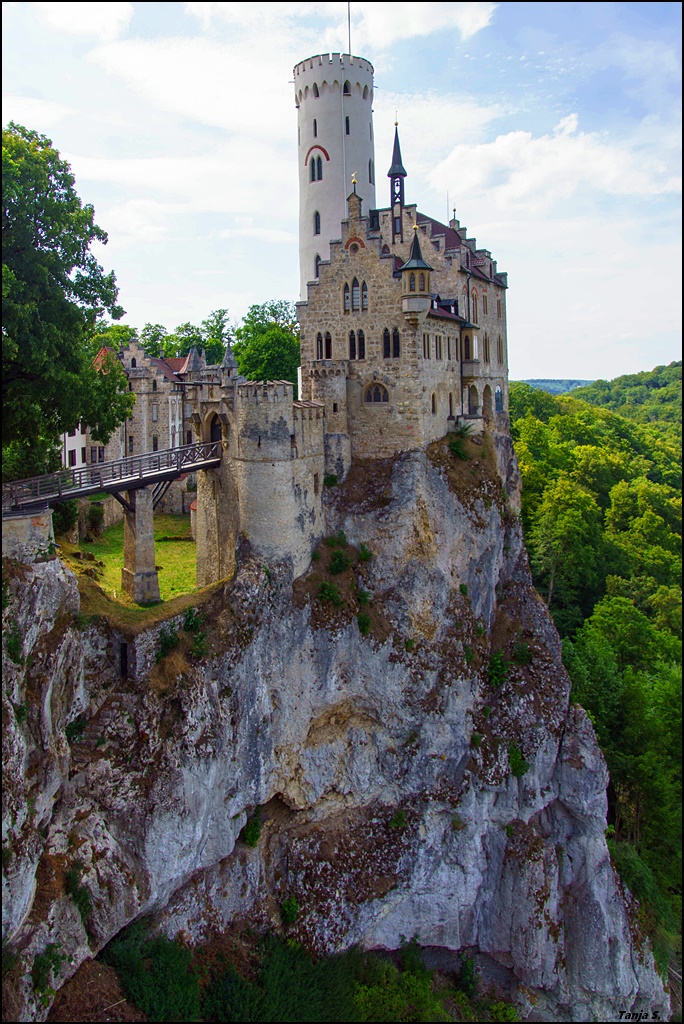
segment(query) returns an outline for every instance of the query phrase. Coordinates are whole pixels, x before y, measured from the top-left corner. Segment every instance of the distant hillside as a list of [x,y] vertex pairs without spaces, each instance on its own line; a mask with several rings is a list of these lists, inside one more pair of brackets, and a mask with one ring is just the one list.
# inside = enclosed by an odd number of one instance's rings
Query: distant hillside
[[547,392],[553,395],[559,395],[593,383],[591,380],[567,379],[528,379],[521,382]]
[[665,366],[658,366],[654,370],[618,377],[610,381],[597,380],[575,392],[573,396],[597,406],[606,408],[630,419],[643,423],[681,424],[682,414],[682,361],[677,361]]

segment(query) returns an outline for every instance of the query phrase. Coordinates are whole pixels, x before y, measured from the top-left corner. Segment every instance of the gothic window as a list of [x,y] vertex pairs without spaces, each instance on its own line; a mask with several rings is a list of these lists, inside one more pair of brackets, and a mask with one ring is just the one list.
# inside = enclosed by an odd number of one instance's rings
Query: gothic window
[[464,360],[471,360],[471,341],[469,336],[464,337]]
[[371,158],[368,165],[369,183],[374,184],[374,168],[373,161]]
[[158,435],[153,435],[152,438],[152,451],[154,452],[158,451],[159,447],[158,440]]
[[152,391],[155,392],[157,391],[157,383],[158,382],[154,381],[152,383]]
[[349,336],[349,360],[355,360],[357,357],[356,340],[356,336],[354,331],[350,331]]
[[316,163],[315,158],[312,158],[310,162],[310,181],[312,182],[316,181]]
[[435,338],[435,358],[441,361],[442,357],[442,337],[438,335]]
[[483,294],[482,299],[482,311],[484,317],[488,314],[488,296],[485,294]]
[[393,340],[393,358],[400,358],[400,335],[398,329],[394,328],[392,336]]
[[130,435],[128,438],[128,450],[129,454],[132,454],[134,449],[134,438]]
[[369,92],[368,91],[368,87],[364,86],[363,94],[363,98],[364,100],[368,99]]
[[413,292],[416,290],[416,283],[415,274],[411,272],[409,279],[409,290]]
[[503,396],[501,387],[497,386],[495,390],[495,412],[504,412],[503,403]]
[[131,361],[131,367],[134,368],[137,366],[137,362],[136,358],[132,358]]
[[323,335],[319,332],[316,338],[316,359],[320,361],[323,357]]
[[361,361],[365,359],[365,336],[363,330],[358,330],[358,357]]
[[319,277],[319,270],[321,261],[321,257],[318,253],[315,258],[314,274],[316,279],[320,278]]
[[390,358],[390,333],[388,329],[383,330],[383,358],[387,359]]
[[349,116],[345,116],[345,133],[347,136],[350,135],[350,120]]
[[475,292],[473,292],[471,298],[471,319],[473,323],[478,324],[478,307],[477,296]]
[[419,276],[419,289],[421,292],[425,290],[425,276],[422,272]]
[[347,313],[351,310],[351,298],[350,289],[348,283],[345,283],[344,288],[344,312]]
[[485,334],[483,341],[483,354],[484,362],[489,363],[490,361],[490,343],[488,334]]
[[359,284],[358,279],[354,278],[352,284],[352,311],[358,311],[360,308],[360,288]]
[[318,87],[316,83],[314,83],[313,86],[313,90],[312,90],[314,98],[318,98],[319,96],[319,91]]
[[429,334],[425,333],[423,335],[423,358],[428,359],[430,358],[430,338]]
[[350,95],[351,93],[350,83],[347,79],[344,83],[343,92],[344,95]]
[[313,118],[313,137],[317,139],[317,119]]
[[321,221],[320,212],[316,211],[314,214],[314,235],[319,235],[321,232]]
[[384,244],[381,251],[383,256],[384,255],[389,255],[390,253],[390,249],[388,245]]
[[368,310],[368,290],[365,280],[362,285],[361,294],[361,306],[362,310]]
[[325,359],[332,359],[332,341],[330,333],[326,331],[325,336]]
[[322,180],[323,176],[322,173],[322,159],[319,155],[316,159],[316,166],[317,180]]
[[497,340],[497,359],[499,364],[503,364],[504,360],[503,342],[500,334]]
[[365,403],[389,403],[389,395],[387,389],[381,384],[373,384],[368,387],[365,394]]
[[451,339],[448,335],[447,338],[447,360],[451,360],[452,357],[451,352]]
[[431,410],[433,415],[435,415],[437,411],[437,400],[436,395],[434,392],[431,397]]
[[497,318],[501,319],[502,315],[502,303],[501,299],[497,299]]

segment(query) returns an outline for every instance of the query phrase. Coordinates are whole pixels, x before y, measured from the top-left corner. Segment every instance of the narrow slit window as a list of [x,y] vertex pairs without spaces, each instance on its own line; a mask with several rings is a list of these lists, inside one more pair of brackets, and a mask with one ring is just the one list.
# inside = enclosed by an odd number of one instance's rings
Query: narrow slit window
[[356,360],[357,356],[356,341],[356,336],[354,331],[349,332],[349,360]]
[[323,335],[319,332],[316,339],[316,359],[320,361],[323,357]]
[[400,335],[399,331],[396,327],[393,331],[392,340],[393,338],[393,353],[392,351],[393,358],[399,358],[401,353],[400,350]]
[[390,333],[388,329],[383,330],[383,358],[387,359],[390,358]]
[[332,341],[330,333],[326,331],[325,338],[325,359],[332,359]]
[[365,359],[365,336],[363,330],[358,330],[358,357],[361,361]]
[[345,283],[344,288],[344,312],[347,313],[351,310],[351,296],[350,289],[348,283]]
[[350,134],[350,120],[349,116],[345,116],[345,133],[348,137]]
[[316,211],[314,214],[314,235],[319,235],[321,232],[321,221],[320,212]]

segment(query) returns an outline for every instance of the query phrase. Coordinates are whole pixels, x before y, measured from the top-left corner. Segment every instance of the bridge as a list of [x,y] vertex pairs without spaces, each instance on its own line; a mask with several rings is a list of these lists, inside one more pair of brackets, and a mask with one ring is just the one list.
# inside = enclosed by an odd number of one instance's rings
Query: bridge
[[63,469],[56,472],[9,483],[2,487],[2,518],[41,511],[47,504],[102,493],[112,494],[124,507],[124,565],[122,569],[122,587],[136,603],[148,603],[160,600],[154,548],[153,511],[174,480],[187,473],[216,468],[221,464],[222,450],[221,441],[209,441],[77,468]]

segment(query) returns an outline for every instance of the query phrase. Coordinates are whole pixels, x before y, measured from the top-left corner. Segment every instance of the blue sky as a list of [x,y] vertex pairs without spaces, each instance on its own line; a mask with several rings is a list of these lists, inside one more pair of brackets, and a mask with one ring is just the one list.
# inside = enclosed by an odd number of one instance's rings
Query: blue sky
[[[395,110],[399,119],[408,201],[441,220],[453,206],[460,220],[509,274],[509,346],[511,377],[611,377],[681,358],[681,5],[672,3],[468,3],[352,3],[352,50],[375,64],[376,166],[389,165]],[[237,321],[252,303],[298,296],[296,113],[291,82],[293,64],[314,53],[347,50],[347,3],[3,3],[3,124],[12,119],[48,135],[73,168],[80,197],[96,206],[96,220],[110,235],[97,257],[116,273],[128,324],[199,322],[214,308],[227,307]],[[390,190],[378,173],[378,204],[387,205]]]

